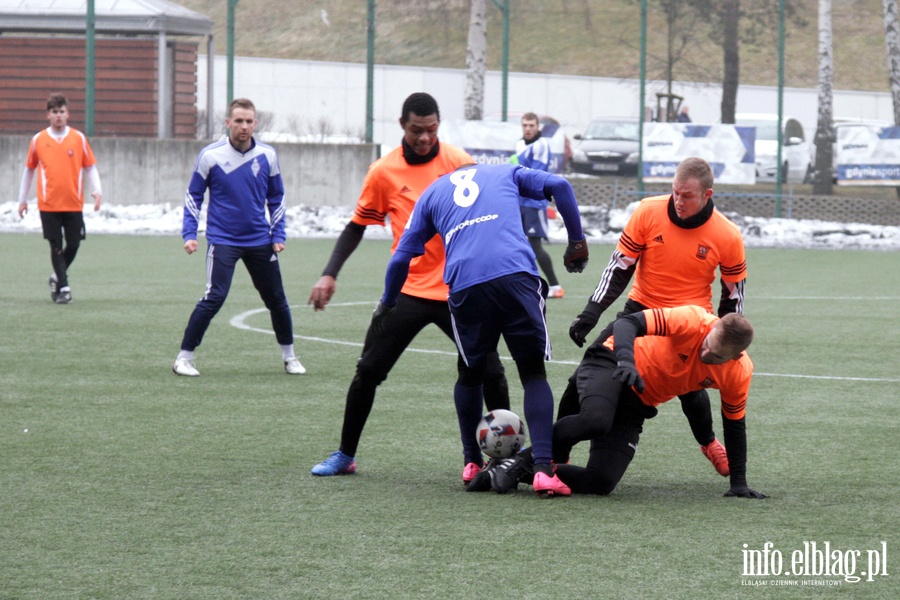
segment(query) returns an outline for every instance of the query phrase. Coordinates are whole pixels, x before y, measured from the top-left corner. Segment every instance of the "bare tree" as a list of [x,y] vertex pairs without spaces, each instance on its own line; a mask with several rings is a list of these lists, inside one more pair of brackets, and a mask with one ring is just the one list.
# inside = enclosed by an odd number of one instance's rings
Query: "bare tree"
[[[653,4],[648,5],[653,12],[662,15],[665,20],[666,34],[666,55],[649,55],[652,63],[648,68],[650,79],[660,79],[666,81],[666,93],[658,93],[659,103],[664,98],[666,102],[665,106],[660,106],[660,113],[658,117],[661,121],[674,121],[680,105],[681,97],[673,93],[673,84],[676,65],[685,70],[692,70],[692,65],[685,60],[687,52],[696,40],[700,31],[696,26],[695,12],[701,10],[682,0],[653,0]],[[698,70],[695,79],[701,79],[705,74]],[[637,4],[643,0],[631,0]]]
[[723,33],[721,40],[723,51],[723,63],[724,69],[720,119],[722,123],[735,123],[736,101],[739,82],[740,64],[739,45],[740,41],[739,30],[740,8],[740,0],[724,0],[721,4]]
[[468,120],[481,120],[484,112],[484,85],[486,66],[487,42],[487,27],[486,0],[471,0],[471,6],[466,61],[465,117]]
[[675,65],[682,61],[686,50],[695,38],[696,32],[689,14],[690,7],[681,0],[658,0],[660,7],[665,15],[667,31],[665,77],[667,84],[665,118],[660,114],[659,119],[665,121],[674,121],[680,105],[675,103],[675,96],[673,92],[674,69]]
[[898,23],[898,0],[882,0],[883,8],[883,18],[885,33],[885,38],[888,57],[888,68],[893,102],[894,118],[894,124],[900,127],[900,23]]
[[[709,23],[709,35],[723,50],[723,93],[721,107],[721,123],[733,123],[740,76],[740,47],[741,43],[754,44],[762,36],[771,37],[772,31],[778,31],[779,5],[780,0],[753,0],[742,5],[740,0],[687,0],[694,9],[698,20]],[[805,27],[807,23],[799,12],[802,2],[798,0],[784,0],[786,19],[798,27]]]
[[831,194],[833,183],[833,101],[833,52],[832,29],[832,0],[818,0],[818,55],[819,69],[818,122],[815,136],[816,154],[813,181],[814,185],[813,194]]

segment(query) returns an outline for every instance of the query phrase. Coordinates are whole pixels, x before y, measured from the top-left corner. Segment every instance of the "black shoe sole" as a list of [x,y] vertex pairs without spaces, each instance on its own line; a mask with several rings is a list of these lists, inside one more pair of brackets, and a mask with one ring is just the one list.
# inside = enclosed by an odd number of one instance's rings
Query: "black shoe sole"
[[492,479],[491,472],[483,468],[465,487],[465,492],[486,492],[492,490]]

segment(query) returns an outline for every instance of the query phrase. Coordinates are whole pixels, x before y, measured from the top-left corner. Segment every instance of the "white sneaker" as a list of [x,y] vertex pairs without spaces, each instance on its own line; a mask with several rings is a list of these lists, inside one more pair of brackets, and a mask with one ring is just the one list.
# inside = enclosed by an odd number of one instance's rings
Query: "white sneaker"
[[284,367],[287,374],[292,374],[301,375],[306,373],[306,370],[296,357],[292,357],[284,361]]
[[200,375],[199,371],[194,367],[193,360],[185,358],[179,358],[174,362],[173,369],[173,373],[181,376],[196,377]]

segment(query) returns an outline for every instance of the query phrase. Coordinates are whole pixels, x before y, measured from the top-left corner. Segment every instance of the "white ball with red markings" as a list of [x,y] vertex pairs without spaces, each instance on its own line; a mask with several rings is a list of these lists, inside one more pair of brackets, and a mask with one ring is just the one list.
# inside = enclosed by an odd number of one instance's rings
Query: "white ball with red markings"
[[480,447],[484,454],[492,458],[507,458],[512,456],[523,448],[526,438],[526,431],[524,422],[514,413],[508,410],[498,409],[486,414],[480,422],[476,431],[476,436]]

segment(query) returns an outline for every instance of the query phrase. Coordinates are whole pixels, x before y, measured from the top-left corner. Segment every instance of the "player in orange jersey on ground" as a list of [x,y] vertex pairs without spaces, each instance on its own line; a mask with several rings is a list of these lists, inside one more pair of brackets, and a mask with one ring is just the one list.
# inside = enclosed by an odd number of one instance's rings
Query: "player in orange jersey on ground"
[[53,94],[47,101],[48,128],[36,134],[31,141],[20,187],[18,213],[21,218],[27,211],[28,195],[36,170],[38,174],[36,188],[44,238],[49,241],[51,252],[51,261],[54,271],[48,281],[52,300],[58,304],[67,304],[72,300],[67,271],[76,256],[81,240],[86,239],[83,215],[84,193],[83,173],[87,175],[92,185],[95,212],[100,208],[102,191],[95,158],[85,135],[67,125],[69,115],[66,98],[60,94]]
[[[712,312],[712,288],[718,268],[721,276],[721,296],[718,307],[718,316],[743,311],[746,266],[744,246],[739,228],[715,208],[712,198],[713,171],[704,159],[690,157],[681,162],[676,169],[671,194],[647,198],[641,201],[626,225],[611,259],[584,310],[570,325],[570,336],[580,348],[604,311],[620,296],[634,275],[633,285],[620,316],[649,308],[698,305]],[[729,474],[726,452],[714,434],[708,394],[705,389],[681,395],[682,408],[701,450],[722,476]],[[571,384],[560,400],[558,418],[578,412],[578,397]],[[600,335],[601,341],[612,333],[609,325]]]
[[[579,441],[592,441],[586,467],[558,463],[555,474],[575,493],[608,494],[614,490],[635,455],[644,420],[656,415],[658,405],[686,392],[710,388],[718,389],[721,396],[725,445],[730,465],[730,487],[725,496],[761,499],[767,496],[748,487],[746,473],[747,448],[745,414],[754,365],[746,352],[753,338],[753,328],[743,315],[730,313],[720,319],[697,305],[646,310],[623,316],[613,323],[613,337],[595,341],[589,348],[574,375],[581,404],[581,412],[558,419],[553,432],[554,455],[567,455]],[[519,482],[530,482],[530,453],[527,449],[505,473],[496,472],[494,478],[509,477],[498,486],[513,489]]]
[[[370,225],[384,226],[386,217],[390,218],[394,251],[418,198],[430,184],[440,177],[474,161],[465,150],[438,141],[440,114],[436,100],[427,93],[414,93],[405,100],[399,122],[404,134],[401,145],[371,165],[353,216],[337,241],[331,257],[321,277],[312,289],[308,303],[323,311],[335,292],[337,275],[345,262],[361,241],[366,227]],[[351,474],[356,472],[355,456],[361,434],[373,405],[377,386],[385,380],[393,366],[418,333],[429,324],[437,325],[450,339],[454,340],[448,301],[448,289],[443,280],[445,256],[441,236],[436,236],[425,245],[425,254],[412,260],[408,277],[401,291],[396,308],[384,323],[384,331],[378,336],[367,330],[364,347],[347,394],[340,447],[325,460],[312,468],[312,474],[322,476]],[[509,409],[509,392],[504,370],[496,351],[488,356],[484,385],[484,399],[488,410]],[[483,465],[468,462],[464,465],[463,482],[469,482]],[[465,366],[459,357],[458,369]]]

